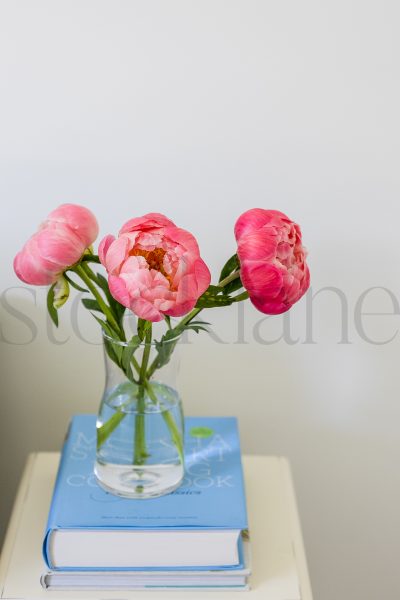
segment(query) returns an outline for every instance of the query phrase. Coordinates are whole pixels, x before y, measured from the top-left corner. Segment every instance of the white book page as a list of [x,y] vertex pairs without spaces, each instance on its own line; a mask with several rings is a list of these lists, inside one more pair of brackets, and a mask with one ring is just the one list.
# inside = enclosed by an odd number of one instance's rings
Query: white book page
[[160,567],[233,566],[239,564],[238,545],[239,530],[181,530],[155,531],[109,530],[105,531],[95,530],[56,530],[51,533],[49,548],[51,560],[55,567],[127,568],[132,567]]

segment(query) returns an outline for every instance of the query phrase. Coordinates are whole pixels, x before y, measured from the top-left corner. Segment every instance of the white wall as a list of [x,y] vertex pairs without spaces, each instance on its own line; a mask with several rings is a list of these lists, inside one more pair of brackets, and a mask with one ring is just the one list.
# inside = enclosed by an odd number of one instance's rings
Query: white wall
[[[399,597],[398,558],[400,550],[399,409],[398,327],[400,318],[399,169],[399,5],[396,1],[346,0],[327,1],[185,0],[109,1],[3,0],[0,5],[0,62],[1,326],[1,500],[4,523],[26,454],[33,450],[59,449],[70,414],[96,410],[102,387],[102,363],[98,329],[82,311],[79,316],[80,339],[73,327],[72,303],[63,310],[62,327],[54,334],[46,330],[45,290],[27,291],[13,274],[11,259],[50,209],[65,201],[85,204],[97,213],[102,233],[115,232],[127,218],[159,210],[197,235],[204,256],[215,274],[234,249],[232,226],[241,211],[256,206],[281,209],[301,224],[310,255],[313,292],[329,286],[338,290],[322,291],[308,308],[305,298],[285,317],[270,318],[260,325],[262,315],[248,306],[243,316],[247,344],[237,343],[240,320],[236,308],[207,314],[224,345],[203,335],[185,348],[180,381],[187,414],[238,414],[245,453],[287,454],[292,463],[315,597],[319,600],[370,600]],[[271,344],[260,342],[280,337],[285,323],[291,336]],[[12,308],[31,320],[24,323]]]

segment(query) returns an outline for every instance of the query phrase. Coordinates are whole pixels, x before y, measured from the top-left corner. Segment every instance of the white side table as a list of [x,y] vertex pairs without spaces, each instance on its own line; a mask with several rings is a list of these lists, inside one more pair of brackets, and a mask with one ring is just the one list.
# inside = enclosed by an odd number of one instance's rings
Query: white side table
[[[243,460],[252,550],[252,562],[251,591],[235,593],[254,600],[312,600],[312,596],[296,503],[288,461],[281,457],[259,456],[244,456]],[[232,598],[232,592],[174,591],[87,591],[83,592],[47,591],[40,586],[40,575],[47,570],[41,555],[41,545],[59,459],[59,453],[38,453],[30,455],[19,488],[0,561],[0,598],[11,599],[57,599],[138,600],[173,600],[178,596],[188,600],[214,599],[225,600]]]

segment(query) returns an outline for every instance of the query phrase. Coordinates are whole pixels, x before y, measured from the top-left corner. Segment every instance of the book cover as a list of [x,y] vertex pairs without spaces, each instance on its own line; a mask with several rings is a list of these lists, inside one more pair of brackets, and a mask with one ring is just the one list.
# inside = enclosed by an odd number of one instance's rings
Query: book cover
[[[72,420],[64,446],[54,491],[43,548],[46,562],[50,568],[54,568],[49,557],[49,540],[52,530],[92,530],[111,531],[125,529],[148,530],[197,530],[201,529],[242,530],[247,528],[247,519],[239,439],[236,419],[232,417],[211,418],[191,417],[185,419],[185,478],[182,485],[172,493],[158,498],[142,500],[126,499],[107,493],[97,484],[93,471],[96,449],[96,417],[92,415],[77,415]],[[237,568],[244,566],[239,562]]]

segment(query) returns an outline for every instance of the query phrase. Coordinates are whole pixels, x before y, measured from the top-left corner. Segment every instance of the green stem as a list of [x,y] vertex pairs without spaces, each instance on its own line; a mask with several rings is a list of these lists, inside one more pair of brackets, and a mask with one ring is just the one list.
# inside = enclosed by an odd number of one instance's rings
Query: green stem
[[97,448],[98,450],[113,432],[122,420],[126,417],[127,413],[121,411],[116,413],[101,426],[97,431]]
[[81,261],[87,263],[93,262],[92,263],[100,264],[100,260],[98,256],[91,253],[90,254],[86,254],[82,257]]
[[91,292],[97,301],[108,322],[113,328],[117,334],[121,336],[123,332],[121,330],[111,310],[107,305],[101,295],[97,289],[81,264],[79,264],[74,267],[74,271],[79,275]]
[[[180,459],[183,465],[184,460],[184,456],[183,441],[182,436],[175,422],[173,415],[168,410],[164,410],[162,413],[163,418],[171,434],[171,438],[177,449]],[[154,404],[158,404],[157,398],[149,382],[146,382],[146,388],[148,395]]]
[[81,262],[81,265],[83,269],[87,275],[94,283],[100,287],[99,279],[97,274],[91,269],[88,263],[89,262]]
[[[174,329],[179,331],[179,330],[184,328],[189,322],[201,312],[202,308],[195,308],[182,319]],[[231,274],[218,283],[217,286],[222,288],[229,284],[232,281],[240,277],[240,271],[236,271]]]
[[134,367],[138,374],[140,373],[140,370],[141,368],[138,362],[134,356],[132,356],[131,361]]
[[140,390],[137,405],[137,413],[135,417],[134,446],[134,454],[133,461],[134,465],[142,465],[145,461],[148,455],[146,448],[145,429],[145,402],[146,380],[147,368],[150,356],[152,335],[152,327],[151,325],[146,332],[145,341],[141,367],[140,365],[139,380]]
[[145,344],[143,353],[142,364],[140,370],[140,383],[144,383],[146,379],[147,368],[149,360],[151,348],[152,332],[152,324],[149,325],[151,326],[147,329],[145,337]]
[[217,284],[217,286],[222,288],[232,281],[240,277],[240,270],[232,273],[228,276],[222,280]]
[[144,386],[140,386],[139,394],[137,404],[137,413],[135,416],[134,441],[134,448],[133,465],[140,465],[144,464],[145,460],[148,455],[146,450],[145,429],[145,390]]
[[182,329],[183,332],[184,327],[195,317],[201,312],[202,308],[195,308],[179,322],[177,326],[172,329],[178,332]]
[[249,298],[249,293],[246,291],[245,291],[240,294],[234,297],[233,300],[235,302],[239,302],[245,300]]

